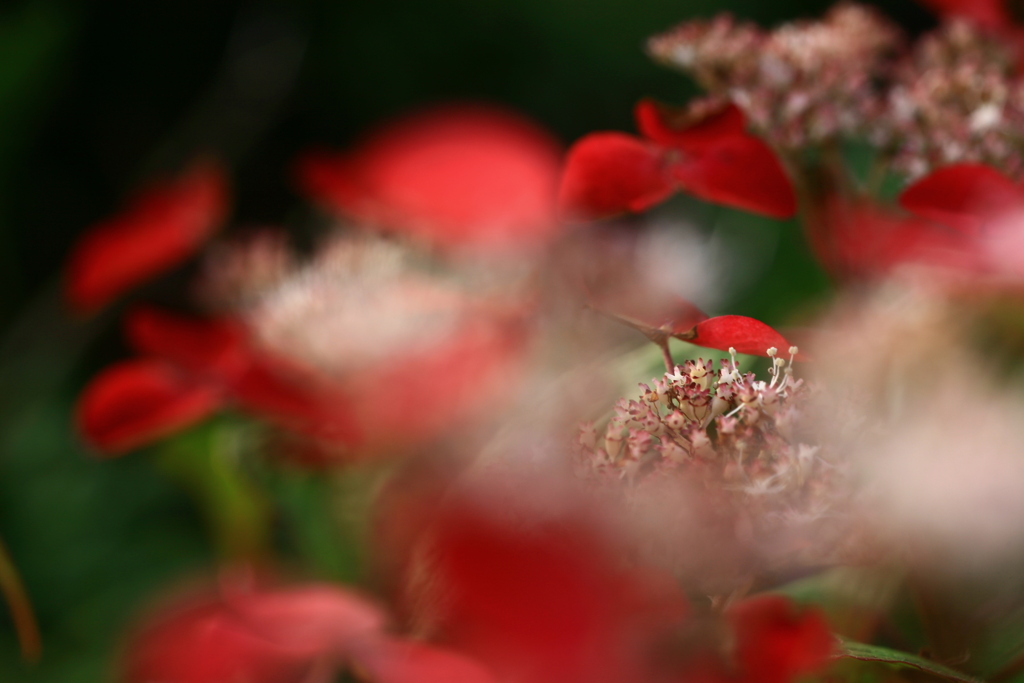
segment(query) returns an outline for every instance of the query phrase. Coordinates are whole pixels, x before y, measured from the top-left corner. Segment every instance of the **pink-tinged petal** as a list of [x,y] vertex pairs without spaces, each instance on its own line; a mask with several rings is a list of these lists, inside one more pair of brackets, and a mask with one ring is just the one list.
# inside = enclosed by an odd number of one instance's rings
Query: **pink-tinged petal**
[[209,683],[294,683],[303,679],[309,669],[308,654],[276,643],[255,632],[218,598],[208,598],[186,604],[159,615],[146,624],[129,642],[123,668],[123,680],[127,683]]
[[783,596],[765,595],[744,600],[734,605],[726,614],[733,626],[736,642],[736,656],[743,680],[761,683],[787,683],[816,672],[827,664],[834,653],[836,642],[823,615],[816,609],[802,609]]
[[969,235],[976,235],[986,222],[1000,215],[1024,208],[1024,192],[1012,181],[994,169],[980,164],[958,164],[942,168],[919,180],[904,190],[899,197],[899,204],[908,211],[921,217],[941,223]]
[[369,644],[353,657],[353,667],[360,679],[372,683],[497,683],[497,679],[482,665],[463,655],[416,642],[393,639],[380,639]]
[[105,369],[88,384],[79,399],[76,409],[76,425],[88,444],[106,455],[119,455],[183,429],[204,419],[221,405],[221,396],[215,387],[181,373],[168,364],[158,360],[141,359],[121,362]]
[[787,353],[790,345],[782,335],[767,324],[749,317],[734,315],[724,315],[710,318],[698,323],[688,331],[674,336],[697,346],[725,351],[734,348],[738,353],[768,357],[767,349],[775,347],[782,356]]
[[444,246],[518,247],[546,241],[557,228],[554,205],[561,149],[547,133],[517,114],[484,106],[445,107],[414,115],[382,128],[345,157],[313,156],[299,163],[300,186],[309,196],[346,216],[385,229],[411,235]]
[[182,315],[150,307],[140,307],[132,310],[124,317],[125,332],[129,342],[135,350],[141,353],[161,357],[191,372],[221,380],[239,373],[249,366],[250,358],[245,331],[237,322],[226,319],[205,319]]
[[628,211],[637,212],[645,210],[669,197],[675,188],[665,165],[664,153],[660,148],[632,136],[615,132],[601,132],[588,135],[576,142],[569,151],[565,161],[557,203],[562,214],[573,219],[584,220],[608,217]]
[[775,218],[788,218],[794,215],[797,207],[795,193],[789,179],[773,151],[761,140],[752,135],[727,137],[697,154],[686,156],[672,166],[672,174],[682,190],[706,201],[733,207]]
[[255,634],[296,652],[307,651],[310,658],[329,652],[345,654],[366,637],[381,635],[387,618],[376,605],[363,597],[329,584],[312,584],[294,588],[227,596],[226,603],[231,612]]
[[634,111],[638,129],[644,137],[664,147],[678,149],[689,154],[700,154],[719,144],[724,140],[747,135],[745,118],[739,108],[732,104],[724,104],[720,109],[711,112],[702,118],[694,119],[686,109],[676,109],[649,99],[643,99],[637,103]]
[[73,249],[67,265],[66,296],[73,307],[83,313],[90,313],[104,306],[123,292],[185,261],[224,221],[228,204],[226,181],[220,166],[207,162],[199,162],[175,179],[154,185],[144,190],[119,215],[90,227]]

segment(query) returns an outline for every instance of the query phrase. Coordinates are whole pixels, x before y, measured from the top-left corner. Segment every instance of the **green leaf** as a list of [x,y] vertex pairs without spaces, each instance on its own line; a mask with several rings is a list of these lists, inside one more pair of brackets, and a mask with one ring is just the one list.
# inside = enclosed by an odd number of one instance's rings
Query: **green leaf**
[[839,657],[879,663],[898,668],[910,668],[930,675],[959,683],[982,683],[978,679],[945,666],[919,656],[879,646],[865,644],[844,640],[840,640],[841,652]]

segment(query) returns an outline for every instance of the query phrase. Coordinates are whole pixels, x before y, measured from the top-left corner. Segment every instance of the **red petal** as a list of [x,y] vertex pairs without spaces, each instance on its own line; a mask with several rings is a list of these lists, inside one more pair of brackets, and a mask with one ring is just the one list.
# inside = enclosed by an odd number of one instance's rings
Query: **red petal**
[[310,657],[330,652],[347,653],[357,642],[369,635],[379,635],[385,624],[385,616],[377,606],[358,595],[327,584],[311,584],[295,588],[230,596],[227,600],[230,609],[253,632],[279,645],[297,651],[307,651]]
[[937,223],[912,216],[898,215],[863,202],[845,202],[834,196],[827,200],[817,219],[820,223],[817,228],[824,237],[823,243],[829,250],[819,254],[826,266],[843,277],[868,278],[886,274],[901,265],[914,264],[969,274],[979,272],[985,260],[981,252],[981,245],[973,238]]
[[1010,28],[1014,22],[1004,5],[1005,0],[919,0],[919,2],[943,17],[963,17],[971,20],[982,26],[990,28]]
[[356,671],[370,683],[495,683],[497,679],[478,663],[462,655],[418,643],[393,639],[382,639],[374,642],[356,655],[353,664]]
[[139,307],[129,312],[125,318],[125,331],[131,345],[140,353],[162,357],[192,372],[223,380],[244,370],[250,361],[245,332],[238,323],[226,319],[212,320],[184,316],[150,307]]
[[724,138],[714,145],[708,145],[701,153],[685,158],[673,165],[672,174],[683,190],[709,202],[730,206],[776,218],[787,218],[794,215],[797,207],[795,194],[790,181],[774,153],[763,141],[751,135]]
[[79,430],[91,446],[110,455],[120,454],[180,430],[203,419],[217,409],[221,403],[219,393],[211,386],[186,377],[164,362],[153,360],[131,360],[108,367],[92,380],[82,393],[76,409],[76,420]]
[[629,211],[642,211],[666,199],[673,191],[674,185],[666,170],[662,150],[635,137],[615,132],[602,132],[588,135],[575,143],[569,151],[565,162],[558,199],[560,209],[563,214],[573,219],[592,219],[606,217]]
[[969,235],[977,234],[985,222],[1002,214],[1024,207],[1024,194],[1018,186],[993,168],[978,164],[958,164],[939,169],[905,189],[899,198],[900,205],[909,212],[951,227]]
[[507,501],[479,503],[449,501],[436,519],[421,554],[422,565],[409,573],[417,579],[413,604],[430,623],[438,624],[446,639],[485,662],[504,678],[538,683],[626,681],[639,665],[635,647],[651,634],[646,629],[663,627],[663,614],[636,607],[644,591],[623,580],[615,551],[584,516],[562,513],[552,518],[532,516],[530,512],[509,508]]
[[225,378],[228,393],[241,408],[261,416],[281,426],[306,435],[354,446],[363,442],[363,429],[357,422],[353,400],[333,383],[289,362],[282,358],[263,353],[253,353],[245,370]]
[[735,348],[738,353],[763,356],[767,357],[767,349],[775,347],[781,355],[787,352],[790,345],[782,335],[768,325],[753,318],[735,315],[724,315],[710,318],[698,323],[688,332],[675,335],[678,338],[698,346],[725,351]]
[[202,161],[174,180],[154,185],[137,195],[121,214],[91,227],[72,250],[67,267],[66,297],[78,311],[91,312],[103,306],[123,292],[173,267],[187,259],[224,220],[227,208],[226,180],[219,166]]
[[302,679],[309,667],[308,653],[281,646],[253,631],[220,600],[208,598],[160,615],[131,640],[127,652],[124,680],[128,683],[224,683],[231,681],[250,683],[291,683]]
[[739,602],[729,610],[728,617],[735,628],[739,666],[744,675],[743,679],[760,683],[786,683],[818,671],[829,662],[835,647],[835,640],[823,616],[815,609],[802,610],[782,596],[764,595]]
[[735,105],[729,104],[701,119],[690,120],[687,110],[677,110],[649,99],[645,99],[638,102],[635,108],[635,116],[639,130],[644,137],[664,147],[675,148],[691,154],[699,154],[732,137],[746,137],[746,123],[742,113]]
[[555,230],[554,199],[561,150],[547,133],[516,114],[483,106],[442,108],[409,117],[383,128],[345,157],[311,157],[299,164],[300,184],[309,195],[345,215],[384,228],[414,235],[446,246],[479,245],[507,247],[546,240]]

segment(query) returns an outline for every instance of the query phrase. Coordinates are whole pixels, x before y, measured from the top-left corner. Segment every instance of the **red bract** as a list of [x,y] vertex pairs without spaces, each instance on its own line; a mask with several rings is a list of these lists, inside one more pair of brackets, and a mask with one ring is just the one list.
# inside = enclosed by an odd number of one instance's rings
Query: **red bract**
[[679,117],[651,101],[645,100],[637,104],[636,117],[643,139],[619,133],[605,132],[588,135],[573,145],[566,158],[559,194],[559,206],[565,215],[578,219],[601,218],[628,211],[642,211],[665,199],[678,189],[710,202],[731,206],[778,218],[791,217],[796,211],[796,201],[792,186],[772,150],[762,141],[746,132],[744,117],[735,106],[729,105],[696,121],[676,122]]
[[122,362],[108,368],[95,377],[85,389],[79,399],[75,417],[78,429],[90,446],[101,452],[112,455],[120,454],[194,424],[214,412],[223,403],[218,389],[183,373],[161,360],[140,359]]
[[[887,275],[900,266],[917,265],[952,273],[977,273],[982,267],[982,259],[977,240],[961,231],[924,218],[907,214],[873,204],[865,200],[844,200],[836,195],[825,199],[819,209],[819,213],[808,220],[814,224],[812,232],[820,237],[814,244],[819,259],[830,272],[845,280],[868,280]],[[963,220],[957,220],[960,225],[966,224]]]
[[[496,397],[507,385],[522,356],[523,332],[518,318],[477,320],[464,324],[441,343],[413,350],[399,360],[373,364],[340,378],[321,373],[257,346],[239,321],[192,318],[150,308],[132,310],[125,320],[129,343],[142,355],[161,359],[150,363],[181,383],[180,397],[169,386],[148,403],[135,401],[144,390],[133,385],[108,398],[124,380],[109,388],[112,381],[102,374],[94,381],[97,388],[83,396],[82,404],[89,407],[89,418],[78,421],[89,442],[107,453],[118,454],[165,436],[212,411],[222,401],[292,431],[363,452],[387,452],[433,438],[494,407],[481,397]],[[197,402],[206,396],[224,397],[200,413]]]
[[1007,263],[1023,263],[1019,248],[996,248],[1019,243],[1014,236],[1020,233],[1018,216],[1024,211],[1024,189],[990,167],[977,164],[958,164],[941,168],[907,187],[899,196],[899,204],[907,213],[881,207],[860,199],[844,200],[834,195],[825,199],[815,220],[819,222],[817,250],[820,259],[832,271],[844,278],[867,279],[887,274],[897,267],[908,265],[924,266],[933,270],[980,283],[983,278],[1000,277]]
[[510,247],[534,245],[547,239],[555,231],[554,198],[559,162],[559,147],[548,134],[520,116],[496,108],[467,106],[442,108],[414,115],[380,129],[351,152],[339,154],[312,154],[300,160],[298,174],[301,188],[310,197],[342,215],[373,227],[403,233],[444,247]]
[[799,611],[782,597],[760,597],[741,602],[722,617],[708,615],[707,625],[689,617],[685,599],[671,580],[658,580],[660,575],[622,568],[623,548],[618,548],[580,510],[530,511],[510,501],[475,501],[452,497],[439,509],[423,539],[419,565],[410,569],[412,601],[424,623],[489,666],[506,680],[539,683],[661,682],[682,680],[786,683],[823,667],[832,655],[833,640],[823,619],[817,612]]
[[196,164],[177,178],[153,185],[137,195],[122,213],[91,227],[73,248],[67,266],[66,296],[73,307],[83,313],[90,313],[108,303],[124,291],[183,262],[221,225],[227,210],[227,189],[223,171],[215,164],[205,161]]
[[422,611],[419,617],[452,642],[486,662],[510,680],[538,683],[592,683],[638,680],[634,647],[646,627],[644,610],[638,610],[633,588],[618,569],[611,548],[594,527],[582,517],[567,516],[550,519],[520,519],[520,510],[497,509],[464,500],[448,503],[436,517],[422,549],[423,564],[411,573],[425,572],[422,585],[414,585],[412,603]]
[[957,164],[938,169],[905,189],[899,197],[899,204],[909,212],[948,226],[968,235],[978,235],[985,225],[1005,214],[1024,208],[1024,189],[994,169],[980,164]]
[[384,633],[385,618],[381,610],[364,599],[332,585],[311,585],[295,589],[254,591],[249,593],[201,597],[157,616],[136,635],[128,647],[123,679],[128,683],[302,683],[351,669],[370,683],[431,683],[442,680],[457,683],[494,683],[483,667],[455,653],[395,638]]
[[699,322],[687,331],[672,335],[677,338],[701,347],[726,351],[732,348],[743,354],[766,356],[768,348],[774,348],[780,352],[786,352],[791,346],[781,334],[766,324],[753,318],[735,315],[724,315],[707,319]]
[[784,683],[816,672],[828,661],[835,651],[835,641],[823,616],[817,610],[800,610],[787,599],[776,595],[765,595],[747,599],[736,604],[726,614],[736,633],[736,654],[739,665],[739,676],[731,676],[731,680],[740,679],[760,683]]
[[921,4],[931,9],[941,16],[946,17],[961,17],[971,20],[981,26],[993,29],[1010,29],[1016,22],[1016,16],[1007,8],[1013,0],[918,0]]
[[286,427],[314,436],[354,443],[360,440],[357,426],[353,422],[351,401],[334,384],[280,357],[258,349],[249,341],[246,331],[239,323],[228,319],[211,320],[193,319],[149,308],[135,310],[125,319],[129,340],[139,352],[164,358],[200,381],[219,390],[238,406]]

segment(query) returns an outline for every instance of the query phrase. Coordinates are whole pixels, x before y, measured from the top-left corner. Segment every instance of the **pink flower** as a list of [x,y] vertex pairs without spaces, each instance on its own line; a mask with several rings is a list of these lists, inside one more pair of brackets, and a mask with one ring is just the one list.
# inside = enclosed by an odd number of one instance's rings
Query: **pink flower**
[[790,182],[771,149],[759,139],[747,133],[743,114],[733,105],[725,105],[692,121],[649,100],[642,100],[636,107],[637,124],[643,138],[615,132],[593,133],[576,142],[567,155],[559,192],[559,206],[567,216],[578,219],[600,218],[628,211],[639,212],[665,200],[678,189],[705,200],[778,218],[791,217],[796,211],[796,200]]

